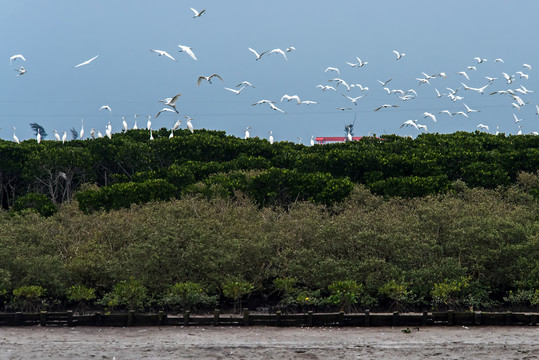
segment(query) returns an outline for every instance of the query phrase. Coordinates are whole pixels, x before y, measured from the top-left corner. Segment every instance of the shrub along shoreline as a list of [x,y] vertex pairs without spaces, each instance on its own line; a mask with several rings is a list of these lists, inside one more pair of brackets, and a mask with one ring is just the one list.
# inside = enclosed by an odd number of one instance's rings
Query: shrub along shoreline
[[7,311],[29,311],[73,308],[112,311],[135,309],[142,311],[207,311],[217,307],[235,312],[242,308],[270,307],[293,311],[355,310],[405,311],[429,309],[537,309],[539,302],[539,247],[538,204],[533,192],[537,187],[538,175],[522,173],[514,185],[493,189],[469,188],[462,182],[453,183],[449,193],[412,198],[386,198],[375,195],[362,185],[354,185],[347,198],[331,206],[317,205],[310,201],[296,201],[287,206],[261,207],[249,197],[236,191],[234,198],[194,194],[164,202],[154,202],[106,212],[100,209],[89,214],[81,211],[76,200],[62,204],[52,216],[44,217],[30,211],[0,214],[0,302]]

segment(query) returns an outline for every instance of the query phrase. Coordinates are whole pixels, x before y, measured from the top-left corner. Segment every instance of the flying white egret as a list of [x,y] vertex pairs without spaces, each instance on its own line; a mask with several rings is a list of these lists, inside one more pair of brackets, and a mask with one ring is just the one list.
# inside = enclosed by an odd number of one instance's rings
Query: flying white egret
[[96,59],[99,55],[96,55],[96,56],[79,64],[74,66],[74,68],[78,68],[79,67],[88,65]]
[[249,129],[252,129],[250,128],[252,127],[248,126],[245,131],[244,138],[244,139],[248,139],[250,138],[250,134]]
[[539,115],[539,105],[536,104],[535,107],[536,105],[536,115]]
[[179,52],[186,52],[192,59],[197,60],[197,59],[191,47],[186,46],[182,45],[178,45],[179,49],[180,48]]
[[461,111],[453,113],[450,115],[461,115],[467,118],[469,118],[469,117],[465,112]]
[[13,138],[16,143],[19,144],[20,142],[18,138],[15,133],[16,129],[15,127],[12,127],[13,131]]
[[287,57],[284,51],[279,48],[278,48],[271,50],[268,54],[268,55],[274,53],[278,53],[282,55],[283,55],[284,59],[287,60]]
[[471,80],[470,79],[468,75],[465,71],[459,71],[461,72],[457,72],[457,74],[464,76],[467,80]]
[[327,67],[325,71],[326,72],[330,71],[335,72],[337,72],[340,76],[340,70],[338,68],[334,67]]
[[362,92],[364,91],[368,91],[369,89],[369,87],[365,87],[358,83],[356,84],[352,84],[350,85],[351,89],[353,87],[359,87],[359,88]]
[[414,129],[418,129],[417,124],[417,119],[415,120],[408,120],[402,123],[400,127],[401,128],[407,126],[407,127],[410,126],[416,128]]
[[478,57],[474,57],[474,61],[475,59],[479,65],[480,64],[484,62],[487,62],[487,59],[482,58]]
[[213,77],[217,77],[218,78],[222,81],[224,80],[217,74],[215,73],[208,76],[199,76],[198,80],[197,81],[197,86],[200,86],[200,82],[201,84],[202,80],[204,80],[208,81],[210,84],[212,83],[211,80]]
[[225,89],[234,93],[236,94],[234,95],[239,95],[242,90],[247,86],[245,84],[244,86],[238,89],[234,89],[225,87],[224,89]]
[[337,87],[341,84],[347,88],[347,91],[350,91],[350,87],[345,80],[344,80],[340,78],[334,78],[327,81],[333,81],[337,82]]
[[423,114],[424,118],[428,118],[427,117],[433,120],[433,122],[436,122],[436,116],[433,114],[429,112],[424,112]]
[[484,86],[480,88],[476,88],[468,86],[465,84],[461,82],[465,90],[470,90],[478,92],[482,94],[483,95],[486,88],[491,84],[490,82],[488,83]]
[[378,107],[379,108],[374,109],[374,111],[378,111],[383,108],[386,109],[384,108],[394,107],[394,108],[398,107],[398,105],[384,104]]
[[248,48],[250,52],[251,51],[256,57],[255,61],[256,60],[258,61],[261,57],[269,51],[270,50],[263,51],[263,52],[259,54],[258,52],[251,48]]
[[473,66],[467,66],[467,68],[468,70],[477,71],[477,67]]
[[520,75],[520,78],[525,78],[527,81],[529,77],[529,74],[526,74],[521,71],[517,71],[516,74]]
[[255,88],[250,82],[246,81],[242,81],[242,82],[236,85],[235,87],[239,87],[243,85],[244,86],[248,86],[254,88]]
[[156,114],[155,118],[157,118],[161,113],[166,112],[173,112],[175,111],[169,108],[164,108],[162,109]]
[[391,78],[387,80],[388,81],[383,82],[379,80],[376,81],[381,84],[383,88],[384,87],[388,84],[386,83],[388,83],[393,79]]
[[84,136],[84,119],[81,119],[81,129],[79,134],[79,138],[82,140]]
[[299,104],[311,105],[312,104],[318,104],[317,102],[308,100],[303,100],[305,101],[301,101]]
[[194,129],[191,121],[193,119],[187,116],[186,119],[187,117],[187,124],[186,122],[187,127],[191,133],[194,133]]
[[333,86],[327,85],[322,85],[320,84],[316,86],[318,88],[319,86],[322,90],[323,91],[329,90],[330,89],[336,91],[336,90]]
[[193,8],[189,8],[194,12],[194,14],[193,18],[197,18],[204,14],[205,13],[205,9],[201,10],[202,11],[197,11],[197,10]]
[[438,113],[442,114],[446,114],[450,116],[454,115],[448,110],[443,110]]
[[492,82],[496,80],[497,78],[485,76],[486,79],[490,82]]
[[301,101],[298,95],[293,95],[291,96],[287,94],[284,94],[281,99],[280,101],[282,102],[285,98],[286,99],[288,103],[289,101],[294,100],[299,104]]
[[499,62],[504,63],[503,59],[499,58],[497,58],[496,57],[495,62]]
[[281,109],[275,106],[273,103],[270,102],[268,103],[271,108],[272,109],[280,112],[284,114],[285,112]]
[[466,110],[467,113],[478,112],[480,112],[480,110],[476,110],[472,109],[464,103],[463,105],[465,106]]
[[405,56],[405,53],[399,53],[398,51],[394,50],[393,51],[393,52],[396,56],[396,60],[400,60],[401,58]]
[[353,105],[357,105],[357,101],[364,97],[365,96],[367,95],[362,95],[354,98],[341,93],[341,95],[347,98],[352,102],[355,104]]
[[22,59],[20,60],[26,61],[25,57],[21,54],[17,54],[10,57],[10,63],[11,65],[12,61],[16,61],[18,59]]
[[515,123],[518,123],[524,120],[525,119],[520,119],[516,116],[517,115],[513,113],[513,116],[515,120]]
[[178,113],[176,106],[177,101],[182,94],[180,93],[178,94],[175,95],[175,96],[171,98],[167,98],[163,100],[158,100],[166,105],[171,107],[176,111],[174,112]]
[[527,64],[523,64],[523,68],[527,68],[527,69],[531,70],[532,66],[531,68],[531,65]]
[[99,111],[104,109],[109,111],[110,113],[111,111],[111,109],[109,105],[104,105],[100,107]]
[[503,76],[506,80],[507,84],[511,84],[513,82],[514,76],[515,75],[511,75],[511,76],[504,72],[502,74]]
[[263,100],[260,100],[252,104],[251,105],[253,106],[265,103],[274,103],[274,101],[269,100],[265,99],[261,99]]
[[296,48],[292,46],[289,47],[285,49],[286,52],[290,52],[296,50]]
[[481,123],[477,125],[477,128],[484,129],[486,129],[487,133],[489,131],[489,127],[488,126]]
[[14,70],[18,72],[17,76],[21,76],[25,74],[28,71],[22,66],[21,66],[17,69]]
[[174,61],[178,61],[173,57],[167,52],[162,50],[153,49],[150,49],[149,51],[157,53],[160,56],[164,56]]

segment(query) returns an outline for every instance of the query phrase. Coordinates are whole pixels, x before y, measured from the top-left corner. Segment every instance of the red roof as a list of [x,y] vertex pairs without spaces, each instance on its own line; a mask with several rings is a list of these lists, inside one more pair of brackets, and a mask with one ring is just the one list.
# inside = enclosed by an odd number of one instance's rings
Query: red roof
[[[319,144],[324,144],[328,142],[343,142],[347,141],[347,138],[345,137],[316,137],[315,139],[318,143]],[[352,137],[353,141],[356,141],[361,139],[363,137]]]

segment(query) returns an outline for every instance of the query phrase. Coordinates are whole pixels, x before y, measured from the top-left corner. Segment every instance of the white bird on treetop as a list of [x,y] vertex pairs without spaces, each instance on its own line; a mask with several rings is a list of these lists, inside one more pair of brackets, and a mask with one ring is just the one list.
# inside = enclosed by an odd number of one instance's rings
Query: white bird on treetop
[[187,116],[186,119],[187,117],[187,124],[186,122],[187,127],[191,133],[194,133],[194,129],[192,124],[191,121],[192,119],[191,118]]
[[61,141],[61,138],[57,131],[58,130],[53,130],[55,138],[57,141]]
[[74,66],[74,68],[77,68],[83,66],[88,65],[96,59],[99,55],[96,55],[96,56],[79,64]]
[[16,129],[15,127],[12,127],[13,131],[13,138],[16,143],[19,144],[20,142],[18,138],[15,133]]
[[81,119],[81,129],[79,134],[79,138],[82,140],[84,136],[84,119]]
[[270,136],[269,134],[269,140],[270,144],[273,144],[274,142],[274,138],[272,134],[272,133],[271,129],[269,132]]
[[252,127],[248,126],[245,131],[244,139],[246,139],[250,138],[249,128],[250,130],[251,128]]

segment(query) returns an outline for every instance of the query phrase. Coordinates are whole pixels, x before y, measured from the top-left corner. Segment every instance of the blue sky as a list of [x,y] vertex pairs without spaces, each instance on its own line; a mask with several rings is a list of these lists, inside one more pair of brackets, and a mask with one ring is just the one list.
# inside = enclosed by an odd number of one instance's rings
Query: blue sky
[[[80,131],[82,117],[87,136],[91,127],[104,133],[108,121],[112,122],[113,132],[120,132],[123,115],[132,128],[135,113],[152,116],[152,128],[170,127],[185,115],[192,116],[194,128],[225,130],[229,134],[242,137],[247,126],[251,126],[251,136],[267,137],[270,129],[276,139],[308,143],[311,136],[344,136],[344,126],[355,119],[355,135],[382,134],[417,135],[420,131],[410,128],[399,128],[404,121],[415,118],[431,132],[475,131],[480,123],[488,125],[491,132],[517,133],[520,124],[523,134],[539,130],[539,118],[534,105],[539,103],[538,93],[518,94],[526,104],[519,111],[510,104],[515,101],[508,95],[488,95],[491,91],[524,88],[539,91],[535,74],[539,65],[539,52],[534,36],[539,33],[536,16],[539,11],[539,2],[490,0],[440,2],[436,1],[258,1],[103,1],[17,0],[3,3],[0,15],[0,32],[4,34],[0,54],[4,62],[0,69],[0,138],[11,139],[15,125],[19,139],[33,138],[30,122],[40,123],[53,139],[53,130],[66,131],[73,127]],[[316,85],[336,85],[328,80],[337,77],[369,87],[369,91],[361,92],[358,88],[321,91]],[[183,93],[178,102],[179,115],[168,113],[153,118],[163,106],[158,100],[178,94]],[[377,80],[389,80],[388,89],[416,90],[416,99],[402,101],[395,95],[387,95]],[[277,53],[257,61],[247,47],[260,51],[292,46],[297,50],[287,53],[288,61]],[[439,114],[440,110],[465,111],[463,103],[482,112],[468,114],[469,118]],[[488,83],[484,76],[498,77],[483,94],[462,89],[461,81],[477,89]],[[302,100],[317,101],[315,106],[279,101],[284,94],[299,95]],[[443,94],[449,93],[446,87],[457,89],[463,100],[453,102],[446,96],[436,98],[435,87]],[[417,85],[423,71],[430,75],[445,71],[447,78],[430,79],[430,84]],[[251,82],[256,88],[246,88],[237,96],[226,90],[245,80]],[[198,76],[218,73],[224,81],[217,80],[197,86]],[[286,114],[271,110],[267,104],[250,106],[260,99],[272,99]],[[529,74],[528,80],[517,76],[510,86],[502,77],[502,71],[512,75],[518,71]],[[178,52],[178,44],[191,46],[198,59],[194,61],[187,54]],[[150,49],[166,50],[177,62],[153,54]],[[356,62],[356,56],[369,63],[361,68],[352,68],[345,62]],[[353,97],[368,94],[354,105],[340,93]],[[96,55],[100,56],[88,66],[72,67]],[[22,53],[27,61],[18,60],[9,65],[9,57]],[[207,12],[195,20],[190,7]],[[424,111],[437,115],[437,123],[423,117]],[[372,111],[382,104],[394,104],[400,107]],[[14,70],[21,65],[28,71],[21,77]],[[396,62],[393,49],[407,54]],[[340,74],[324,71],[328,67],[339,67]],[[112,113],[97,110],[103,105],[110,105]],[[486,58],[487,62],[478,65],[474,57]],[[525,120],[515,125],[513,113]],[[138,127],[145,127],[146,119],[139,117]],[[458,74],[466,70],[470,81]],[[340,111],[336,107],[350,107],[354,110]],[[502,58],[505,63],[495,63],[494,58]],[[532,69],[522,68],[523,63],[531,64]],[[468,70],[466,66],[476,66],[477,70]]]

